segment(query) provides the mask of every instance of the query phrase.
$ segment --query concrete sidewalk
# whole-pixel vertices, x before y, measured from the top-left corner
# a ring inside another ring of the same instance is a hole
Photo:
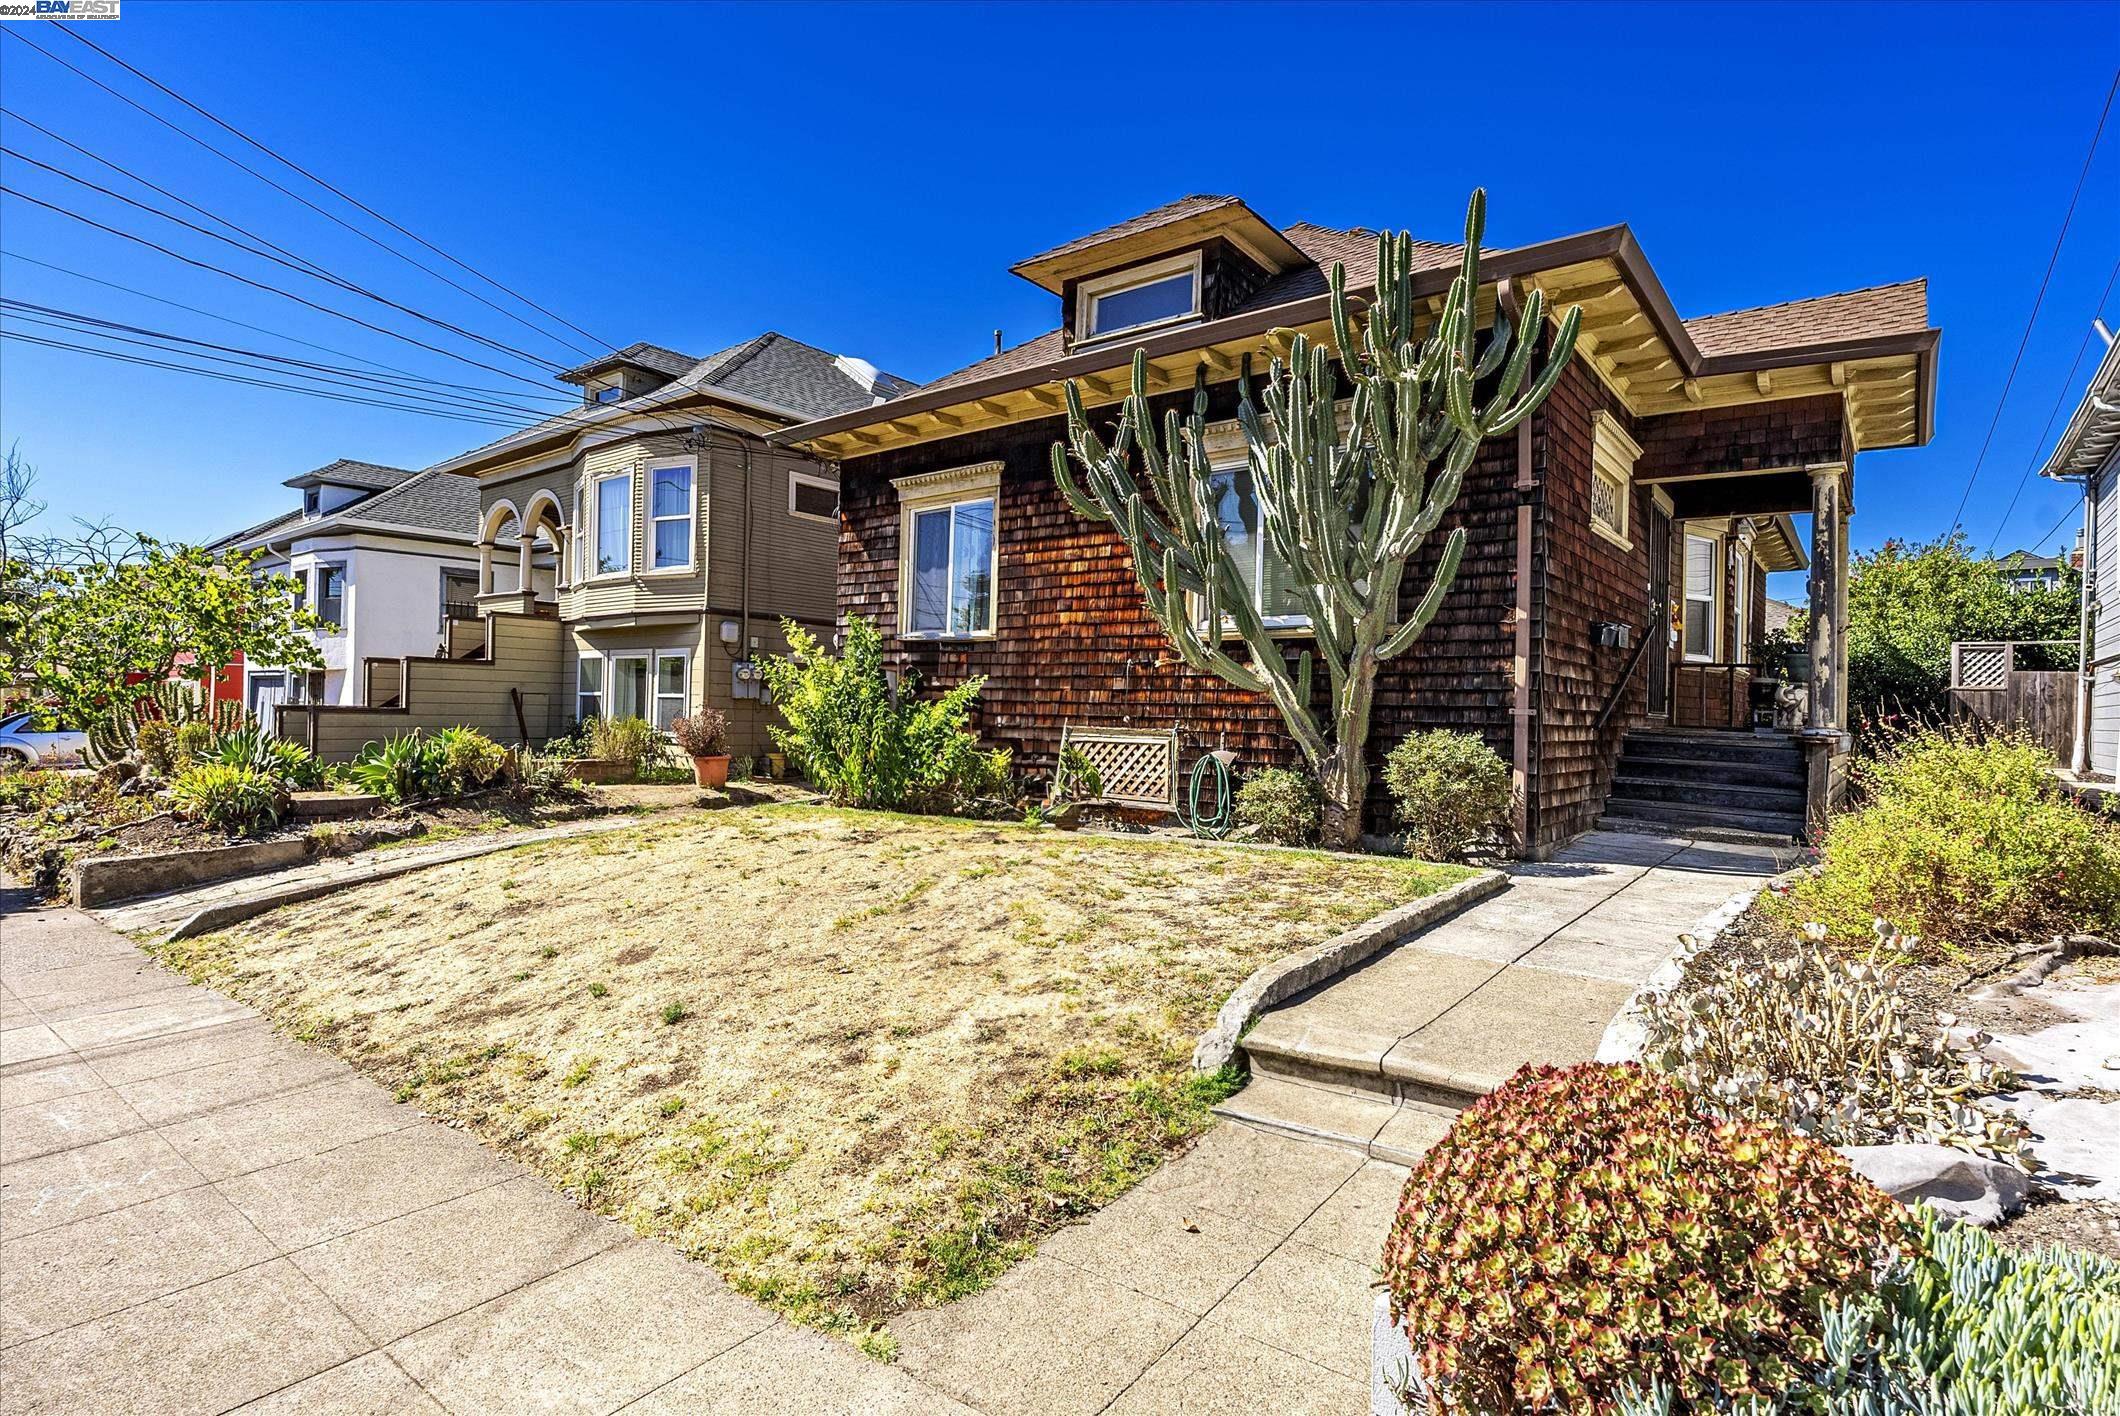
[[[1406,1161],[1432,1143],[1455,1110],[1492,1090],[1522,1065],[1591,1059],[1610,1020],[1675,948],[1680,933],[1793,862],[1794,848],[1713,843],[1682,837],[1596,831],[1547,861],[1511,866],[1509,888],[1263,1015],[1244,1041],[1255,1080],[1222,1109],[1229,1116],[1363,1145],[1376,1157]]]

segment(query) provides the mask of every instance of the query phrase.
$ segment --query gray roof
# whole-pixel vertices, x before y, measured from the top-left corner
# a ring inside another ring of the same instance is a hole
[[[914,383],[775,332],[769,332],[689,363],[679,376],[651,391],[618,402],[586,406],[561,412],[441,461],[438,466],[458,465],[528,438],[565,429],[585,430],[605,421],[622,424],[627,413],[647,411],[686,394],[718,391],[788,412],[803,421],[866,408],[915,388]],[[656,348],[635,344],[628,349]]]
[[[697,357],[645,342],[635,342],[622,349],[614,350],[554,376],[558,381],[579,384],[598,373],[617,364],[630,364],[675,378],[684,374],[698,362]]]
[[[2045,555],[2025,550],[2016,550],[1994,557],[1995,563],[2005,568],[2026,571],[2035,571],[2061,568],[2066,563],[2062,557]]]
[[[446,472],[405,472],[401,478],[381,490],[316,517],[308,517],[298,508],[210,543],[207,549],[218,550],[278,536],[314,534],[348,521],[399,526],[470,542],[476,540],[479,511],[477,479]],[[339,485],[353,485],[335,475],[323,479]],[[339,463],[331,467],[370,465]]]
[[[299,488],[324,484],[380,490],[394,487],[417,474],[412,470],[349,459],[338,459],[331,463],[286,480],[282,485]]]

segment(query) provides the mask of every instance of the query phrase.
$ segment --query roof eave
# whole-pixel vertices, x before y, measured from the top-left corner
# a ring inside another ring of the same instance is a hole
[[[2114,446],[2120,446],[2120,338],[2110,341],[2063,433],[2041,469],[2040,476],[2059,481],[2082,481],[2097,475],[2099,468],[2113,455],[2113,446],[2087,471],[2073,467],[2087,439],[2094,437],[2112,439]]]

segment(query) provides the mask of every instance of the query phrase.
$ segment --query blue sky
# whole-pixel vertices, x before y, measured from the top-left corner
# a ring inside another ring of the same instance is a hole
[[[2120,5],[1209,7],[185,4],[130,0],[119,23],[82,27],[104,46],[443,248],[609,342],[642,338],[700,354],[771,328],[925,380],[1051,327],[1054,301],[1005,269],[1026,254],[1191,191],[1237,192],[1270,220],[1396,226],[1447,238],[1475,183],[1491,191],[1490,241],[1504,246],[1627,221],[1686,316],[1926,275],[1943,343],[1936,439],[1925,449],[1866,454],[1858,465],[1857,544],[1945,531],[1985,436],[2120,51]],[[106,518],[169,536],[203,538],[261,519],[289,501],[280,479],[342,456],[416,467],[487,439],[492,429],[289,396],[9,342],[0,346],[0,434],[39,467],[50,518]],[[565,363],[576,357],[305,210],[12,40],[0,36],[0,104],[382,294]],[[2120,249],[2120,114],[2113,118],[1966,512],[1976,547],[1991,539],[2059,398],[2064,420],[2098,355],[2080,350]],[[244,288],[9,199],[0,204],[0,247],[413,372],[535,392]],[[6,296],[197,337],[346,363],[13,259],[0,272]],[[158,223],[8,158],[7,184],[144,232]],[[2034,483],[1999,534],[2005,549],[2047,534],[2073,498]],[[36,34],[46,45],[174,118],[182,111],[64,35]],[[311,294],[317,285],[168,227],[167,243]],[[95,176],[92,164],[17,121],[0,121],[8,147]],[[337,210],[332,199],[274,168],[286,184]]]

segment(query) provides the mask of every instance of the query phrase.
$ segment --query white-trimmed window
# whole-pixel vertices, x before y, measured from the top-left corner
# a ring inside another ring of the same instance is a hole
[[[893,481],[901,502],[899,601],[901,638],[979,638],[995,634],[999,550],[997,518],[1001,462],[906,477]]]
[[[656,653],[654,672],[654,712],[651,720],[658,729],[668,731],[676,718],[686,715],[688,702],[688,688],[689,654],[682,650]]]
[[[576,583],[587,578],[589,571],[590,539],[588,532],[589,524],[585,515],[586,493],[583,485],[578,483],[575,488],[573,503],[573,525],[571,529],[572,555],[572,582]]]
[[[1081,282],[1076,289],[1077,339],[1087,341],[1196,318],[1201,312],[1202,261],[1196,250]]]
[[[316,613],[321,620],[333,627],[334,631],[343,631],[345,626],[344,601],[346,578],[346,567],[344,563],[319,563],[316,572]]]
[[[661,571],[690,569],[693,563],[695,499],[693,490],[695,465],[691,457],[651,461],[648,466],[649,508],[648,533],[650,569]]]
[[[584,651],[579,659],[577,682],[577,719],[584,722],[602,717],[604,709],[604,666],[602,658],[595,653]]]
[[[799,518],[837,524],[839,490],[837,482],[790,469],[788,512]]]
[[[1206,427],[1205,446],[1211,466],[1210,484],[1215,494],[1215,512],[1253,605],[1267,629],[1295,632],[1309,629],[1311,620],[1291,569],[1272,548],[1262,529],[1262,516],[1249,463],[1248,446],[1239,424],[1232,419]],[[1342,435],[1351,424],[1352,402],[1344,399],[1336,407]],[[1264,421],[1269,434],[1274,430],[1270,417]],[[1225,632],[1235,632],[1225,617]]]
[[[1715,659],[1717,614],[1719,591],[1718,537],[1689,534],[1684,537],[1682,655],[1688,661],[1707,662]]]
[[[595,530],[594,562],[596,575],[622,574],[630,571],[632,563],[633,478],[630,471],[598,477],[594,482]]]
[[[1631,512],[1634,466],[1641,450],[1610,411],[1600,410],[1594,414],[1593,427],[1594,435],[1590,503],[1592,529],[1624,549],[1631,550]]]

